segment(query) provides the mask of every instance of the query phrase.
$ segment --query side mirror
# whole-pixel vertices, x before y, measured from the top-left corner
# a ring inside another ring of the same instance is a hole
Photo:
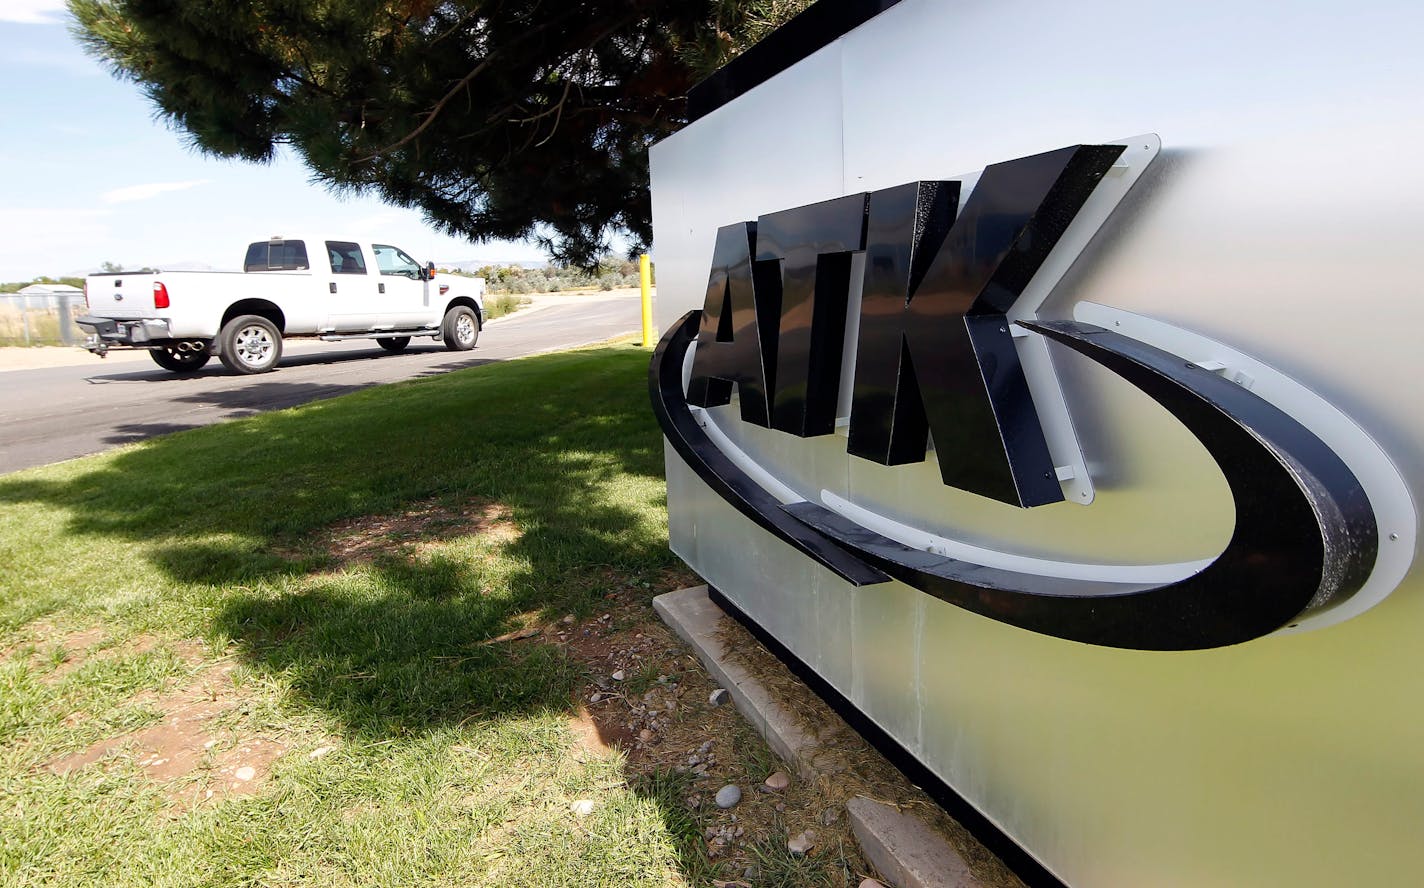
[[[426,280],[433,280],[436,271],[434,263],[433,262],[428,262],[424,270],[425,271],[424,278]]]

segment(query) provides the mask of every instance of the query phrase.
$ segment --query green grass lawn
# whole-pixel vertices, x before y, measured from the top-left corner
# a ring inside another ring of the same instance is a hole
[[[486,643],[524,625],[595,619],[612,598],[640,606],[684,576],[667,548],[661,438],[646,402],[646,351],[620,345],[475,368],[169,436],[101,455],[0,477],[0,884],[227,885],[673,885],[734,878],[703,854],[702,819],[684,803],[686,780],[671,772],[630,780],[617,757],[588,754],[568,726],[585,670],[553,643]],[[182,768],[142,751],[149,740],[183,730],[208,739]],[[391,516],[415,531],[357,557],[341,555],[375,534],[368,516]],[[822,884],[825,870],[769,861],[767,884]],[[256,762],[255,779],[232,776],[243,762]],[[596,802],[588,815],[570,810],[580,798]]]

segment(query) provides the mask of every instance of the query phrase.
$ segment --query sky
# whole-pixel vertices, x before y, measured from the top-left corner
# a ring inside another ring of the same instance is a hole
[[[26,281],[41,275],[56,277],[97,269],[104,261],[131,267],[200,263],[220,269],[239,269],[247,243],[275,235],[368,238],[396,245],[420,260],[441,263],[478,259],[501,262],[540,261],[548,258],[533,244],[498,242],[478,244],[442,235],[424,224],[418,212],[389,206],[372,197],[336,197],[311,181],[302,163],[285,155],[268,166],[206,157],[187,146],[183,135],[155,120],[154,111],[135,84],[119,81],[84,52],[69,32],[70,20],[61,0],[0,0],[0,171],[0,281]]]

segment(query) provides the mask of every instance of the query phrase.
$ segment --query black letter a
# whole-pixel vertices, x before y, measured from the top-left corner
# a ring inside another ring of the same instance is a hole
[[[725,226],[718,229],[700,329],[687,396],[688,403],[705,408],[729,403],[733,383],[739,387],[742,420],[764,427],[770,427],[769,393],[772,381],[769,369],[775,367],[775,347],[780,305],[766,304],[774,299],[777,288],[758,284],[752,258],[757,224],[748,222]],[[775,272],[777,263],[767,263]]]

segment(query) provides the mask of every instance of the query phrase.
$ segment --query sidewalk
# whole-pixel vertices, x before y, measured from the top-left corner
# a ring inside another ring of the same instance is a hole
[[[114,349],[103,359],[97,358],[81,347],[47,346],[28,347],[0,347],[0,372],[92,365],[97,369],[105,364],[152,361],[145,350]],[[493,325],[533,313],[540,309],[592,298],[639,298],[638,288],[619,288],[608,292],[529,294],[530,305],[504,317],[488,322]],[[284,349],[301,351],[305,348],[319,347],[327,344],[312,340],[297,340],[286,344]]]

